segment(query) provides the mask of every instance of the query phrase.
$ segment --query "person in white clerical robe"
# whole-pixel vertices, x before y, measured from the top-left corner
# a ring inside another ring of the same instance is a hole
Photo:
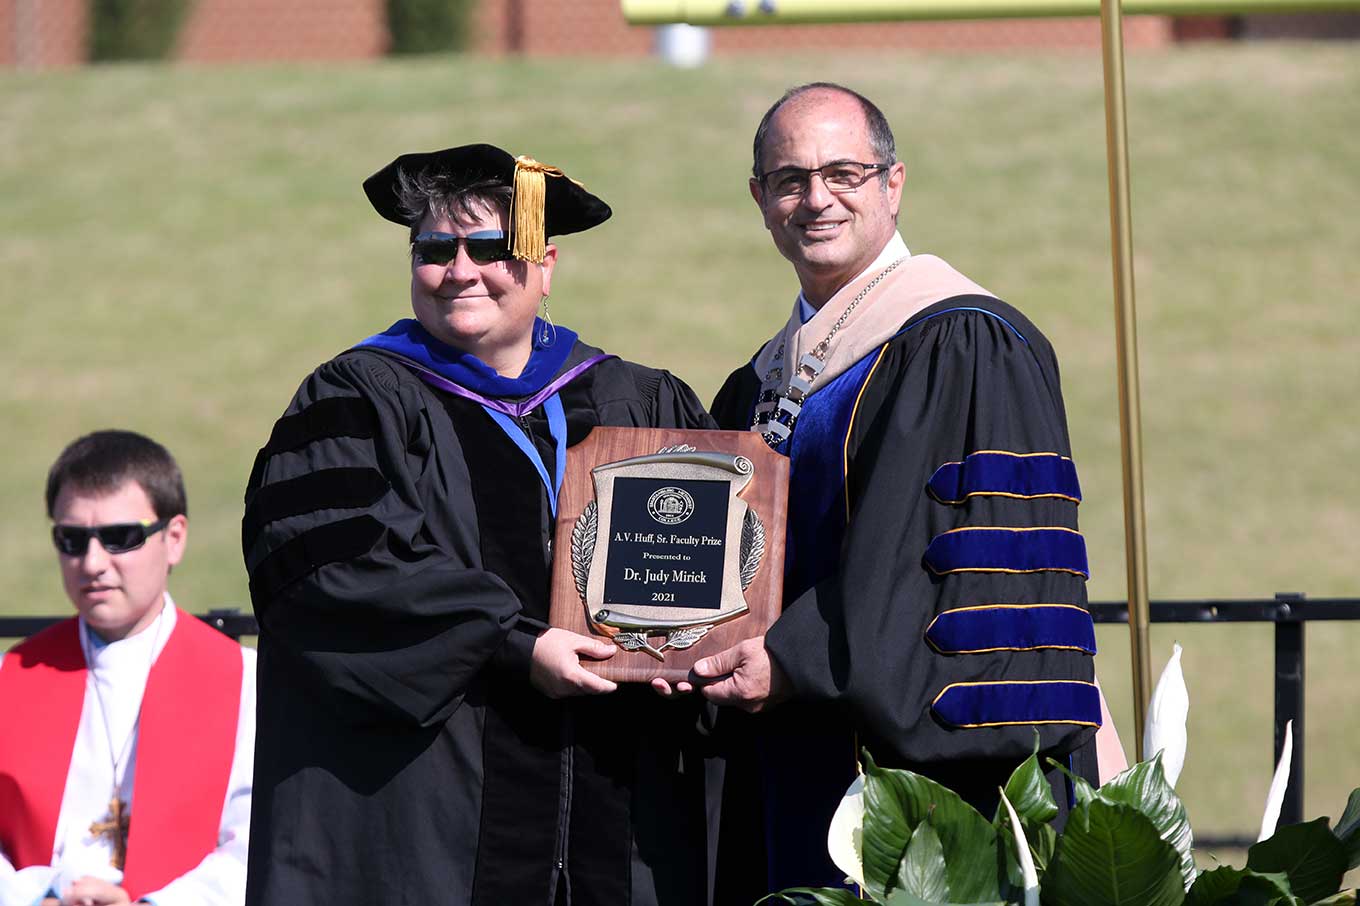
[[[133,432],[109,430],[82,436],[63,451],[47,476],[46,501],[62,582],[78,614],[31,637],[0,657],[0,718],[7,729],[0,736],[0,906],[102,906],[135,902],[169,906],[238,906],[244,901],[255,729],[255,653],[177,608],[167,589],[170,572],[183,556],[188,532],[186,496],[180,469],[164,446]]]

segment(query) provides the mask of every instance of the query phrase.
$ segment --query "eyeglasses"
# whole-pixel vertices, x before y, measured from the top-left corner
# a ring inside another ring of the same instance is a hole
[[[819,174],[828,191],[834,194],[841,194],[854,192],[877,172],[889,169],[891,164],[842,161],[828,164],[819,168],[809,169],[794,167],[784,167],[761,174],[758,180],[764,191],[779,197],[800,196],[808,191],[813,173]]]
[[[478,265],[510,260],[513,256],[504,231],[496,230],[476,231],[464,237],[442,232],[423,232],[417,235],[412,243],[413,258],[417,263],[444,266],[456,258],[460,240],[464,243],[469,258]]]
[[[163,519],[152,522],[146,521],[87,527],[57,524],[52,527],[52,541],[60,553],[70,556],[80,557],[86,554],[91,538],[97,538],[106,552],[116,554],[132,551],[144,545],[149,537],[165,528],[171,520]]]

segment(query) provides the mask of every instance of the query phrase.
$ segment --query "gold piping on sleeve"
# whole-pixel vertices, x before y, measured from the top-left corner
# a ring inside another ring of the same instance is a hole
[[[889,344],[885,343],[880,349],[876,358],[868,374],[857,395],[847,427],[842,449],[843,483],[843,490],[847,527],[850,519],[850,492],[848,478],[848,446],[863,395],[869,384],[872,380]]]
[[[1020,725],[1031,726],[1057,724],[1075,725],[1099,728],[1102,725],[1096,722],[1077,720],[1039,720],[1037,721],[1002,721],[968,724],[956,724],[950,723],[949,726],[962,729]]]
[[[1079,505],[1081,502],[1080,498],[1054,492],[1028,495],[1024,495],[1006,492],[992,491],[974,491],[958,499],[944,499],[935,494],[933,490],[928,488],[929,495],[939,503],[946,505],[958,505],[975,496],[984,496],[1003,497],[1015,499],[1028,500],[1044,498],[1055,498],[1070,501]]]
[[[1030,569],[989,568],[983,567],[959,568],[947,570],[937,570],[932,566],[927,566],[932,573],[939,576],[961,573],[989,573],[1021,575],[1048,572],[1060,572],[1083,577],[1089,579],[1089,574],[1081,571],[1059,567],[1047,567]]]
[[[945,531],[935,537],[940,537],[944,535],[968,531],[1006,531],[1017,532],[1040,531],[1064,531],[1072,534],[1081,535],[1080,531],[1062,526],[1038,526],[1022,527],[1000,526],[964,526]]]
[[[946,614],[980,610],[1003,609],[1023,609],[1055,607],[1073,609],[1088,613],[1087,609],[1078,605],[1062,603],[1043,603],[1025,604],[1016,603],[1004,604],[982,604],[948,609],[937,614],[931,625],[942,615]]]
[[[982,454],[1006,455],[1021,458],[1030,457],[1053,456],[1070,461],[1070,457],[1052,451],[1042,452],[1020,453],[1011,451],[1001,450],[983,449],[974,451],[965,456],[964,460],[942,463],[941,468],[945,465],[950,465],[961,464],[972,456]]]

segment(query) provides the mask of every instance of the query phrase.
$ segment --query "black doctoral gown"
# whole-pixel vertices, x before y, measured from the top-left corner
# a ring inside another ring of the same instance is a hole
[[[766,636],[766,647],[793,685],[794,699],[752,720],[749,758],[729,760],[723,834],[768,844],[765,853],[722,850],[720,903],[749,903],[761,893],[801,884],[832,885],[844,876],[826,856],[825,829],[854,772],[857,746],[867,748],[880,765],[910,768],[948,785],[991,818],[1000,785],[1033,748],[1037,729],[1042,751],[1094,780],[1093,734],[1100,717],[1093,679],[1094,631],[1085,606],[1086,558],[1075,518],[1079,499],[1055,357],[1047,340],[1021,313],[992,297],[971,295],[943,300],[912,316],[895,336],[811,395],[784,450],[792,459],[784,612]],[[712,413],[724,429],[750,429],[761,379],[749,364],[731,374],[712,405]],[[1050,775],[1061,807],[1068,802],[1057,772]]]
[[[553,524],[545,487],[530,460],[477,402],[434,389],[382,352],[357,349],[323,364],[304,381],[256,461],[246,494],[243,545],[259,625],[259,714],[247,902],[253,906],[364,904],[571,904],[575,906],[691,906],[708,902],[712,875],[710,807],[722,773],[708,746],[701,701],[663,701],[645,687],[626,686],[611,695],[550,701],[529,685],[531,643],[546,622]],[[560,390],[571,445],[597,426],[713,427],[691,390],[670,375],[613,358],[591,367]],[[551,472],[556,451],[542,406],[517,420]],[[578,342],[558,374],[600,352]]]

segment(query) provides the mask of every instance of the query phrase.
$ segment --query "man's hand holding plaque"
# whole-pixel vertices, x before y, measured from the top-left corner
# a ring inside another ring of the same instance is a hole
[[[587,670],[611,681],[646,682],[658,677],[672,683],[687,679],[694,663],[747,639],[760,638],[778,615],[782,590],[783,532],[787,502],[788,459],[772,452],[759,436],[749,432],[600,428],[570,450],[558,513],[554,558],[551,621],[554,626],[613,643],[620,651],[607,661],[581,663]]]
[[[652,688],[664,697],[693,692],[696,683],[700,684],[703,696],[716,704],[736,707],[755,713],[779,703],[789,696],[791,688],[786,676],[764,647],[764,636],[744,640],[724,651],[697,661],[693,668],[693,681],[679,681],[673,686],[664,679],[654,678],[651,682]]]

